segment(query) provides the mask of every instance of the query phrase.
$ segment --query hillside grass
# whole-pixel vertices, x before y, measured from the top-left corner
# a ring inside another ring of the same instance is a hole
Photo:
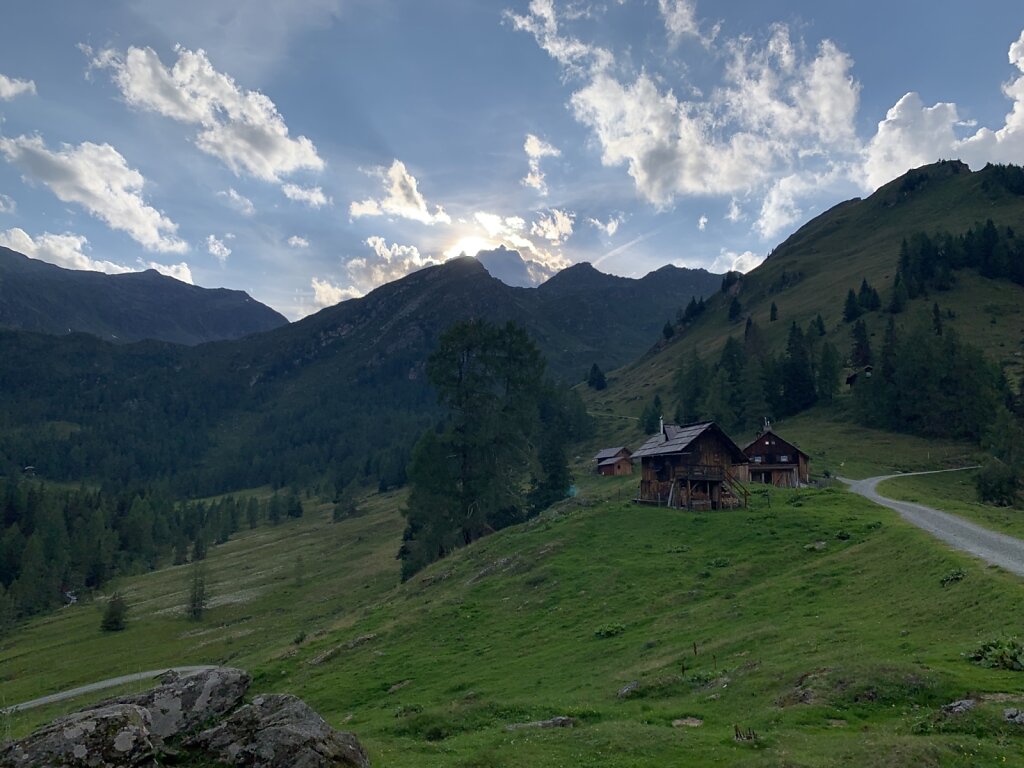
[[[227,663],[251,670],[255,690],[300,694],[335,726],[355,731],[378,766],[643,766],[1024,765],[1024,740],[1001,721],[1001,709],[1021,693],[1022,674],[980,668],[960,655],[993,636],[1020,633],[1021,580],[949,550],[888,511],[838,489],[757,494],[751,509],[698,514],[632,505],[636,478],[606,479],[580,475],[579,494],[530,523],[500,532],[435,564],[403,585],[397,585],[401,495],[373,497],[362,517],[331,525],[326,506],[298,521],[249,532],[211,552],[206,565],[213,606],[200,624],[181,617],[189,569],[170,568],[118,584],[132,603],[129,629],[112,635],[99,632],[100,605],[77,606],[37,620],[0,642],[0,674],[8,703],[124,673],[171,664]],[[576,728],[506,730],[506,726],[559,715],[576,717]],[[958,719],[941,715],[941,705],[968,695],[983,701],[975,711]],[[20,735],[39,721],[31,711],[14,716],[11,734]],[[965,580],[943,587],[942,576],[962,568]],[[673,719],[699,717],[702,726],[672,728]],[[757,733],[753,741],[734,741],[734,726]],[[635,694],[619,699],[617,691],[636,680]],[[301,584],[294,564],[301,553],[304,566]]]

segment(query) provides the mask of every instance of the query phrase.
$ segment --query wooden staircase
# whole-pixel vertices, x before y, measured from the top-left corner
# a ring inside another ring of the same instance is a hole
[[[746,485],[737,478],[730,468],[726,468],[723,482],[722,507],[728,505],[734,508],[740,506],[745,508],[749,506],[749,499],[750,493]]]

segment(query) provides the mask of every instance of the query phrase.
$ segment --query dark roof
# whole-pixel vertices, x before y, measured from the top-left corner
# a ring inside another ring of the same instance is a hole
[[[621,461],[629,461],[629,458],[625,457],[614,457],[614,456],[598,462],[598,467],[612,466]]]
[[[650,438],[633,454],[633,458],[651,456],[681,454],[686,452],[688,447],[699,437],[707,431],[716,431],[732,450],[734,460],[747,461],[744,453],[715,422],[702,422],[682,426],[668,424],[664,425],[663,430]]]
[[[782,437],[772,430],[770,429],[764,431],[744,447],[744,453],[751,448],[761,439],[768,435],[775,437],[778,440],[793,448],[796,452],[808,459],[810,459],[809,455],[798,447],[798,446]]]
[[[615,457],[621,452],[627,450],[623,445],[618,447],[601,449],[595,456],[594,458],[599,462]]]

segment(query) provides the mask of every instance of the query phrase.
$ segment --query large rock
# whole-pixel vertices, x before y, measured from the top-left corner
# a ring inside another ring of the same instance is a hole
[[[150,731],[156,741],[166,741],[194,731],[234,710],[241,702],[251,682],[250,676],[242,670],[226,667],[218,667],[183,674],[168,672],[161,679],[161,685],[140,694],[118,699],[122,703],[133,704],[148,710],[151,721]]]
[[[212,728],[202,732],[185,743],[186,749],[203,752],[209,759],[228,765],[252,768],[338,768],[345,766],[368,768],[371,763],[355,736],[349,733],[336,731],[299,698],[289,695],[267,695],[258,697]]]
[[[156,766],[153,743],[150,736],[150,714],[145,708],[131,704],[111,704],[72,714],[59,719],[19,741],[10,744],[0,752],[0,767],[5,768],[36,768],[58,766],[73,768],[138,768]]]

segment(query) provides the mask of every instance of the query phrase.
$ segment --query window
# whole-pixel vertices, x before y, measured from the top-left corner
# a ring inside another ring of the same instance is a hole
[[[788,463],[790,462],[790,458],[787,454],[783,454],[781,455],[780,456],[780,463]]]
[[[763,463],[764,457],[759,455],[753,457],[753,459],[754,463],[758,464]]]

